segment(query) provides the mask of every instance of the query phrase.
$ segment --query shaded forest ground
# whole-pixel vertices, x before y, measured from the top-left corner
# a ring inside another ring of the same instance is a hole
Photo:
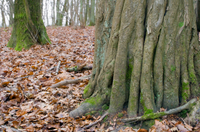
[[[71,27],[47,27],[47,31],[52,43],[44,46],[38,45],[33,46],[28,50],[24,50],[21,52],[14,51],[13,49],[6,47],[7,44],[11,35],[11,28],[0,28],[0,104],[0,130],[7,130],[18,131],[16,130],[27,131],[83,131],[82,127],[94,122],[101,117],[96,115],[102,115],[103,111],[97,112],[95,116],[88,115],[81,118],[75,119],[70,118],[68,114],[71,110],[76,108],[83,100],[82,95],[84,88],[88,82],[88,78],[76,84],[69,84],[60,88],[50,88],[51,85],[66,79],[75,79],[81,77],[90,75],[91,70],[87,70],[82,72],[67,72],[66,69],[71,67],[75,67],[84,64],[92,67],[94,51],[94,27],[88,27],[85,29],[78,29],[76,30]],[[161,128],[167,130],[175,129],[184,131],[191,130],[191,126],[186,126],[180,119],[176,119],[172,116],[173,118],[157,121],[150,131],[152,131],[156,128]],[[109,123],[107,117],[100,123],[91,127],[91,128],[86,131],[110,131],[116,129],[124,124],[115,121],[118,118],[126,117],[126,112],[122,112],[113,117]],[[128,127],[124,127],[124,130],[117,129],[120,131],[136,131],[140,128],[134,129]],[[56,74],[57,66],[60,64],[59,72]],[[139,131],[145,131],[147,130],[141,129]],[[199,128],[197,125],[195,129]]]

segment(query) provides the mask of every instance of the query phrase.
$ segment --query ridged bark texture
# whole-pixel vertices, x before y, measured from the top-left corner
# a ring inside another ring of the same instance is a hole
[[[117,0],[115,4],[109,0],[110,1],[100,0],[97,5],[96,34],[95,52],[92,77],[84,92],[84,97],[89,99],[85,102],[82,103],[89,103],[90,98],[104,96],[106,100],[101,100],[101,104],[104,102],[110,105],[109,110],[111,114],[121,111],[126,103],[128,103],[128,113],[129,117],[134,117],[140,114],[146,114],[157,111],[162,107],[169,109],[174,108],[185,103],[192,98],[200,95],[199,83],[200,81],[200,55],[197,32],[196,18],[193,1],[183,0],[133,0]],[[86,112],[78,113],[74,110],[70,115],[74,117],[73,115],[80,116]],[[77,109],[83,109],[83,104]]]
[[[14,48],[19,51],[23,48],[27,49],[34,44],[38,43],[41,44],[45,44],[50,43],[50,40],[46,32],[45,26],[44,26],[41,14],[40,1],[41,0],[33,0],[35,1],[29,0],[15,0],[15,2],[14,7],[15,5],[14,12],[14,25],[11,37],[9,41],[7,46],[10,47]]]

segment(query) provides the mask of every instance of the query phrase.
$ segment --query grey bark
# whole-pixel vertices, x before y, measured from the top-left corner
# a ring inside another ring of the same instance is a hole
[[[2,2],[1,12],[2,20],[2,26],[5,27],[6,27],[6,22],[5,13],[5,9],[3,7],[4,3],[5,5],[4,0]]]
[[[95,25],[95,0],[91,0],[90,13],[90,24],[88,25],[93,26]]]
[[[7,0],[9,4],[9,24],[10,26],[14,23],[13,22],[14,18],[13,20],[14,14],[14,4],[13,0]]]
[[[60,10],[61,1],[59,0],[57,0],[56,5],[56,15],[57,13],[56,18],[56,25],[58,26],[62,26],[62,22],[63,16],[62,18],[62,13],[59,12],[64,12]]]
[[[114,1],[100,0],[97,5],[96,14],[95,52],[92,75],[88,85],[85,89],[83,97],[88,98],[80,107],[69,113],[71,117],[80,116],[89,111],[100,108],[104,104],[109,104],[109,113],[113,114],[122,110],[125,104],[128,103],[128,113],[129,117],[135,117],[140,115],[157,111],[162,107],[168,109],[172,109],[186,103],[192,98],[200,96],[199,81],[200,83],[200,47],[198,43],[197,29],[196,22],[196,18],[193,1],[183,0],[152,0],[148,1],[144,0],[136,0],[132,1],[126,0],[118,0]],[[99,100],[99,103],[90,103],[94,100]]]
[[[52,25],[55,25],[56,23],[55,10],[56,2],[57,1],[53,0],[52,7],[52,14],[51,12],[52,16]],[[47,15],[47,17],[48,17],[48,16]]]

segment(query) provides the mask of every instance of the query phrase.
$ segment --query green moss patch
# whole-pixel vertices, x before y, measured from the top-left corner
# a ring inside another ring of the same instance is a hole
[[[180,22],[179,25],[179,27],[183,27],[184,26],[184,22]]]
[[[91,87],[90,83],[85,87],[83,95],[84,94],[85,95],[89,90],[90,86]]]
[[[125,115],[122,113],[118,113],[117,117],[118,115],[118,119],[119,118],[123,117]]]
[[[189,86],[188,88],[189,83],[184,83],[183,81],[182,88],[182,97],[184,100],[188,98],[190,96],[185,92],[190,89],[189,88]]]
[[[93,105],[98,105],[101,101],[101,97],[99,96],[95,96],[97,97],[91,97],[85,100],[85,103],[89,103]]]
[[[108,110],[109,108],[110,107],[106,104],[105,103],[102,107],[103,110]]]

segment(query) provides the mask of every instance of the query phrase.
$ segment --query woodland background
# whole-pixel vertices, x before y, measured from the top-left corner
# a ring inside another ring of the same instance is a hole
[[[95,20],[96,0],[48,0],[40,0],[41,2],[42,16],[45,26],[57,25],[58,26],[80,26],[84,27],[86,25],[94,26],[95,22]],[[0,27],[5,27],[10,26],[13,24],[14,10],[14,0],[1,0],[0,3]]]

